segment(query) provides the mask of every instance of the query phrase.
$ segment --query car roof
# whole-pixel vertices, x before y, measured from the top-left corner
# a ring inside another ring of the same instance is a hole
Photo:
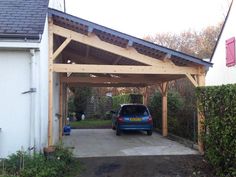
[[[127,103],[125,104],[120,104],[121,107],[125,106],[134,105],[144,106],[147,107],[143,104],[137,103]]]

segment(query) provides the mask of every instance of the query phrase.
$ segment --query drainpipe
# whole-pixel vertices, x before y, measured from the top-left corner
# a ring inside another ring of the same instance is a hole
[[[30,95],[31,93],[30,100],[30,130],[29,141],[30,141],[29,145],[29,149],[30,151],[35,150],[35,143],[36,145],[35,138],[35,126],[36,108],[36,74],[36,62],[35,53],[35,49],[30,49],[31,58],[30,67]]]

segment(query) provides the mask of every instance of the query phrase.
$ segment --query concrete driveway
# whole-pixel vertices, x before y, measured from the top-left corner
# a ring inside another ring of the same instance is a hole
[[[124,156],[132,156],[155,155],[183,155],[198,154],[198,151],[194,150],[183,145],[177,142],[164,138],[159,134],[154,132],[152,136],[147,136],[146,133],[140,132],[126,132],[119,136],[115,136],[115,131],[108,129],[73,129],[70,136],[63,136],[63,142],[66,147],[72,147],[74,148],[73,152],[75,157],[101,157]]]

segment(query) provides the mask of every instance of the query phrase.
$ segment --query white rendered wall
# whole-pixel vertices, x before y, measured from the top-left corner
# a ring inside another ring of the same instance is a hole
[[[53,123],[52,121],[53,127],[53,144],[54,144],[58,143],[59,139],[59,117],[56,115],[59,115],[60,111],[59,113],[59,94],[60,88],[59,75],[58,73],[54,73],[53,76]]]
[[[35,48],[35,60],[34,67],[35,81],[34,79],[36,91],[35,93],[21,94],[22,92],[27,91],[31,88],[31,57],[30,50],[31,48],[28,44],[25,48],[26,41],[18,42],[17,47],[11,46],[4,47],[5,42],[0,42],[0,87],[0,158],[4,158],[18,150],[27,150],[30,146],[30,133],[36,150],[38,151],[42,150],[42,148],[48,145],[48,22],[46,18],[44,32],[40,43],[32,43],[32,48]],[[59,118],[55,115],[59,113],[59,74],[54,73],[54,77],[53,114],[53,143],[56,144],[59,139]],[[31,97],[33,94],[35,107],[31,117],[30,115],[31,105]],[[30,131],[30,118],[34,116],[34,129]]]
[[[65,10],[64,9],[64,0],[50,0],[49,3],[49,7],[52,8],[57,9],[61,11]]]
[[[40,82],[39,86],[40,98],[40,109],[41,125],[42,125],[40,129],[41,133],[41,148],[47,146],[48,140],[48,88],[48,21],[46,18],[46,22],[44,32],[40,46],[40,79],[39,77]],[[59,74],[54,72],[53,79],[53,119],[52,123],[53,127],[53,144],[54,144],[58,143],[59,137],[59,120],[57,116],[58,113],[59,115]]]
[[[40,116],[38,117],[40,117],[39,121],[41,122],[41,126],[39,130],[40,132],[41,130],[41,137],[39,137],[41,141],[40,146],[38,147],[42,148],[48,145],[48,92],[48,43],[48,20],[46,19],[45,27],[40,46],[40,67],[39,90],[40,100],[39,105],[40,113],[39,111]],[[53,119],[52,123],[53,127],[53,144],[54,144],[58,143],[59,137],[59,120],[57,116],[58,113],[59,115],[59,74],[55,73],[54,72],[53,79]]]
[[[217,47],[213,57],[212,62],[214,63],[213,68],[209,68],[209,70],[206,76],[206,85],[220,85],[225,84],[236,83],[236,66],[231,67],[227,67],[226,64],[226,50],[225,41],[230,38],[232,37],[236,37],[236,3],[234,2],[226,24],[224,29]]]
[[[40,111],[39,112],[39,118],[38,123],[41,125],[38,130],[39,134],[38,139],[39,143],[38,148],[42,149],[42,148],[47,146],[48,140],[48,23],[47,18],[46,18],[44,30],[41,41],[40,46],[40,55],[38,64],[39,68],[38,89],[39,98],[38,107]]]
[[[30,87],[30,55],[29,51],[14,51],[0,50],[0,113],[0,128],[2,128],[0,134],[0,158],[5,157],[14,152],[21,149],[27,150],[29,146],[29,136],[30,102],[30,94],[22,94],[22,92],[28,91]]]

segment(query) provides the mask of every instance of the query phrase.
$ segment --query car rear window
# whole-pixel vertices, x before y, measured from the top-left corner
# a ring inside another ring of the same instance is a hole
[[[149,114],[149,113],[146,107],[142,105],[125,105],[127,106],[123,106],[120,113],[121,116],[148,116]]]

